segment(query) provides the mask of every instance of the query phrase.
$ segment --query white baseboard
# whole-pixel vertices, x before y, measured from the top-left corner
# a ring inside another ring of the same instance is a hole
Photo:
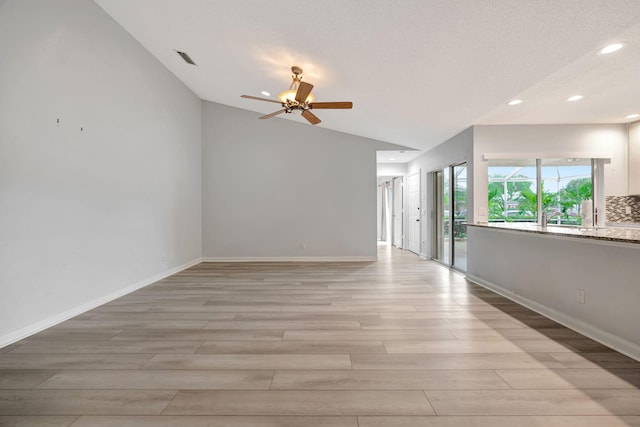
[[[22,328],[0,337],[0,348],[21,340],[29,336],[56,325],[71,318],[114,300],[158,281],[202,262],[202,258],[198,258],[184,264],[153,276],[114,292],[70,309],[56,315]]]
[[[203,257],[202,262],[214,262],[218,263],[227,262],[239,262],[237,263],[246,262],[366,262],[377,261],[377,256],[359,256],[330,257],[324,256],[308,256],[306,257]]]
[[[640,345],[624,339],[618,336],[602,330],[582,321],[529,299],[514,293],[511,291],[493,283],[472,275],[466,275],[467,281],[468,280],[493,291],[548,318],[619,352],[640,362]]]

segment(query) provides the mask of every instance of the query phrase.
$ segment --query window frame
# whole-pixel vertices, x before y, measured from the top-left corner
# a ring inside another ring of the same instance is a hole
[[[593,209],[592,215],[593,219],[593,224],[572,225],[564,224],[561,226],[582,228],[599,227],[603,227],[605,222],[604,213],[604,163],[608,159],[589,156],[586,156],[582,159],[590,159],[591,178],[592,192],[591,197]],[[543,193],[543,181],[542,170],[544,159],[555,159],[565,157],[561,155],[528,157],[502,155],[498,157],[490,157],[485,155],[485,159],[489,161],[494,159],[507,160],[514,160],[514,163],[521,160],[531,161],[535,160],[536,176],[536,184],[535,189],[537,197],[537,210],[536,214],[537,224],[542,224],[543,205],[543,198],[539,196]],[[487,184],[489,183],[489,179],[487,179]]]

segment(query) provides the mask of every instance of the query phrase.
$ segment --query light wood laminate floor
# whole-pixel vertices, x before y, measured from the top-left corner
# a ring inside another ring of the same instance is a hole
[[[630,359],[474,284],[436,263],[418,259],[415,255],[380,245],[378,262],[346,263],[203,263],[0,350],[0,425],[51,426],[320,427],[501,427],[607,427],[640,426],[640,363]]]

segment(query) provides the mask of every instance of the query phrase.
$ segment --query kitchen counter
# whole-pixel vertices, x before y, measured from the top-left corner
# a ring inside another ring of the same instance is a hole
[[[535,223],[508,223],[471,224],[467,224],[468,226],[489,228],[540,234],[557,236],[562,237],[569,237],[608,241],[612,242],[631,243],[640,244],[640,228],[611,227],[603,228],[582,228],[565,226],[551,225],[543,227]]]

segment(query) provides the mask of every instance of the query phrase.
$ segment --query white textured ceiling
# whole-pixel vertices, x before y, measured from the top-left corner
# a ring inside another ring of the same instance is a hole
[[[275,111],[278,105],[239,98],[241,94],[260,96],[263,89],[274,95],[289,87],[291,64],[304,68],[304,80],[315,85],[316,101],[354,101],[354,110],[316,111],[324,127],[426,151],[474,123],[566,123],[623,122],[626,115],[640,110],[640,0],[324,0],[320,1],[246,0],[96,0],[114,19],[202,99],[263,113]],[[619,39],[629,43],[623,50],[608,56],[595,55],[596,50]],[[199,66],[187,66],[174,50],[186,51]],[[578,92],[586,97],[581,102],[567,103],[563,99]],[[505,103],[516,96],[526,101],[517,107],[505,107]],[[271,120],[303,120],[298,115],[282,115]]]

